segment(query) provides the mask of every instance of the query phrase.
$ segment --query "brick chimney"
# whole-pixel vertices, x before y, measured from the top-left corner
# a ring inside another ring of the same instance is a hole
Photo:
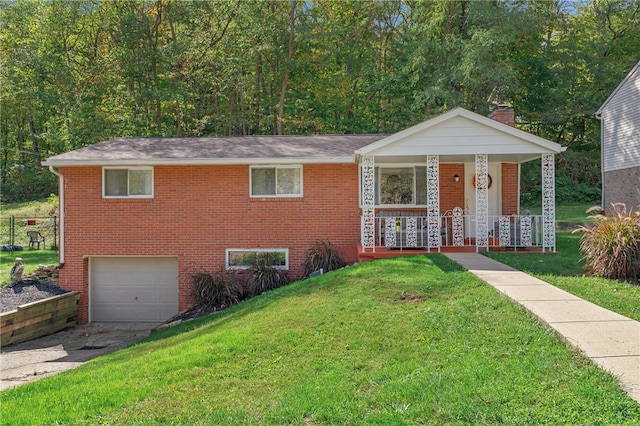
[[[515,114],[514,109],[506,105],[497,105],[495,109],[488,115],[489,118],[510,126],[515,127]]]

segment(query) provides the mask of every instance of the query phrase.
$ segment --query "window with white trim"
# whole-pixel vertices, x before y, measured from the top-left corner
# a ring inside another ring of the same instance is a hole
[[[294,166],[254,166],[250,167],[250,193],[251,197],[302,197],[302,165]]]
[[[153,198],[153,167],[130,167],[126,168],[118,167],[105,167],[103,170],[103,198]]]
[[[259,263],[265,264],[277,269],[288,270],[289,268],[288,257],[288,249],[226,249],[226,269],[248,269],[253,267]]]
[[[426,186],[426,167],[422,166],[403,166],[391,167],[384,166],[376,167],[376,205],[426,205],[427,201]]]

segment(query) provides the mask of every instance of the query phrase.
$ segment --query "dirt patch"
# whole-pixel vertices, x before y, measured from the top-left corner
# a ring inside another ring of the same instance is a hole
[[[416,302],[414,303],[421,302],[427,300],[427,296],[414,294],[403,293],[399,300],[403,302],[407,303]]]

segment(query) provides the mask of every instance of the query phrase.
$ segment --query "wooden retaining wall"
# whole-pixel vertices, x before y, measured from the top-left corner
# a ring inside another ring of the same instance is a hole
[[[4,346],[29,340],[54,333],[77,324],[79,300],[79,293],[74,291],[20,306],[14,310],[0,314],[0,345]]]

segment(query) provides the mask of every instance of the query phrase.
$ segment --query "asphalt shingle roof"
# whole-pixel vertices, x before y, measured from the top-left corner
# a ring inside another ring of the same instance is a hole
[[[355,160],[355,151],[384,138],[387,135],[325,135],[303,136],[259,136],[213,137],[157,138],[118,138],[102,142],[49,158],[44,164],[56,166],[68,165],[132,163],[179,163],[200,162],[204,163],[229,162],[249,163],[264,160],[300,160],[311,161],[316,160],[325,162]]]

